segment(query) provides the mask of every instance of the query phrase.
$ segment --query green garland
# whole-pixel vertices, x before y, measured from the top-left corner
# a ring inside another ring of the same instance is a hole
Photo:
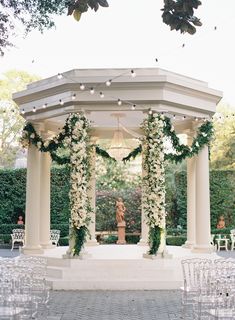
[[[58,165],[62,165],[69,164],[70,162],[70,157],[66,156],[59,156],[56,151],[60,148],[65,148],[64,140],[70,136],[70,134],[68,124],[66,119],[66,123],[62,130],[57,136],[57,137],[46,142],[42,138],[36,131],[34,127],[31,123],[27,123],[24,128],[23,131],[21,139],[21,143],[23,147],[27,147],[30,143],[31,144],[35,146],[42,152],[49,152],[53,161],[57,163]],[[102,149],[98,146],[96,146],[96,153],[102,157],[113,161],[117,161],[109,155],[106,151]]]
[[[149,229],[148,241],[150,248],[148,252],[151,255],[156,255],[156,254],[161,242],[161,235],[162,229],[158,226],[156,226]]]
[[[213,125],[211,121],[207,121],[201,125],[198,129],[197,136],[193,140],[191,147],[187,145],[181,144],[179,139],[171,123],[170,118],[164,116],[164,132],[165,136],[169,137],[172,143],[175,153],[165,153],[164,159],[167,160],[173,161],[177,163],[189,157],[193,157],[193,156],[197,155],[202,148],[209,143],[213,135]],[[136,158],[142,151],[142,147],[141,145],[130,152],[128,156],[122,159],[124,163],[125,162],[129,161]]]

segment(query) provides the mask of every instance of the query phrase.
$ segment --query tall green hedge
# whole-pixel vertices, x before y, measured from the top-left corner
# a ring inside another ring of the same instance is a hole
[[[211,220],[211,227],[216,228],[218,218],[220,215],[224,215],[226,224],[226,226],[232,225],[235,226],[235,170],[224,170],[218,171],[213,169],[210,173],[210,198]],[[176,174],[175,181],[176,185],[177,207],[178,224],[185,228],[186,228],[187,204],[187,179],[186,172],[181,172]]]
[[[97,216],[96,218],[97,230],[115,230],[116,226],[115,215],[115,199],[122,196],[127,210],[126,214],[127,228],[127,232],[135,232],[140,230],[141,210],[141,192],[138,188],[122,191],[107,191],[97,190]],[[26,176],[26,169],[18,169],[16,170],[0,170],[0,224],[13,224],[17,222],[17,219],[20,214],[24,216],[25,210]],[[226,226],[231,225],[235,225],[235,170],[227,170],[225,171],[210,171],[210,177],[211,199],[211,219],[212,229],[216,226],[218,216],[222,214],[225,216]],[[69,172],[68,168],[52,168],[51,175],[51,224],[58,224],[64,223],[66,231],[70,215],[69,204]],[[168,226],[175,227],[180,224],[184,229],[186,226],[187,198],[186,189],[186,171],[175,174],[174,187],[168,183],[167,187],[167,194]]]

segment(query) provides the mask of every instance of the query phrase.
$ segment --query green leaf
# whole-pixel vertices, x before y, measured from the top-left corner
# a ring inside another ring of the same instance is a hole
[[[97,0],[100,5],[100,6],[105,7],[109,7],[109,5],[107,1],[105,0]]]

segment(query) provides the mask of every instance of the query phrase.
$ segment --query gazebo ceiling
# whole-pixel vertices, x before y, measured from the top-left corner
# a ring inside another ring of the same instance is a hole
[[[110,115],[114,112],[118,112],[126,114],[121,120],[121,124],[125,127],[134,129],[138,129],[144,117],[144,115],[150,108],[159,112],[163,112],[170,116],[176,115],[173,120],[180,131],[191,127],[195,117],[202,118],[207,118],[213,115],[216,109],[216,105],[220,100],[222,96],[221,92],[208,87],[207,83],[171,72],[157,68],[143,68],[134,70],[137,76],[132,78],[130,69],[76,69],[63,73],[61,77],[55,76],[29,84],[26,90],[13,94],[14,101],[19,105],[22,114],[27,121],[36,122],[43,122],[48,129],[56,131],[58,128],[63,126],[65,120],[70,112],[75,112],[84,111],[90,120],[95,131],[101,131],[107,136],[108,131],[113,131],[117,124],[116,119]],[[86,90],[80,90],[80,84],[85,84]],[[90,88],[95,88],[95,94],[90,94]],[[105,85],[107,80],[112,80],[110,86]],[[118,99],[122,100],[122,106],[117,104]],[[105,97],[100,97],[101,91]],[[135,110],[131,109],[135,104]]]

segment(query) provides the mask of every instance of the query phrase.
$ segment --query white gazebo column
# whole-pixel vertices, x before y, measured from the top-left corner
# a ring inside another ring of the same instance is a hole
[[[41,155],[41,162],[40,160],[41,168],[41,186],[40,190],[41,194],[40,199],[40,243],[43,249],[44,248],[53,248],[53,245],[51,244],[50,237],[50,175],[51,161],[51,157],[49,152],[42,152]],[[43,138],[45,138],[45,135],[43,135]]]
[[[95,175],[96,157],[96,149],[95,145],[92,147],[91,156],[91,160],[90,164],[91,168],[91,175],[90,180],[88,184],[88,195],[92,209],[91,220],[89,224],[89,229],[90,237],[91,238],[87,239],[85,246],[92,246],[99,245],[99,244],[96,239],[95,233],[96,229],[96,212],[95,214],[96,206],[96,179]],[[95,144],[95,138],[93,138],[92,141]]]
[[[27,163],[27,176],[26,199],[26,205],[25,228],[25,244],[22,249],[22,253],[27,254],[34,254],[43,253],[40,243],[39,229],[40,219],[40,153],[34,145],[30,145],[28,148]]]
[[[213,247],[210,243],[211,236],[210,221],[210,200],[209,177],[209,167],[208,150],[208,146],[204,146],[202,150],[199,153],[196,159],[196,242],[193,248],[193,252],[213,252]]]
[[[138,243],[138,245],[147,246],[148,244],[148,240],[149,228],[147,224],[146,223],[146,217],[143,203],[144,193],[143,182],[142,185],[142,197],[141,214],[141,235],[140,240]],[[143,167],[143,151],[142,154],[142,182],[145,176],[146,176],[146,172],[144,168]]]
[[[192,157],[187,159],[187,240],[183,246],[185,248],[191,248],[193,247],[195,243],[196,221],[196,157]],[[191,136],[193,135],[188,135],[188,145],[190,145],[191,147],[193,137]]]

